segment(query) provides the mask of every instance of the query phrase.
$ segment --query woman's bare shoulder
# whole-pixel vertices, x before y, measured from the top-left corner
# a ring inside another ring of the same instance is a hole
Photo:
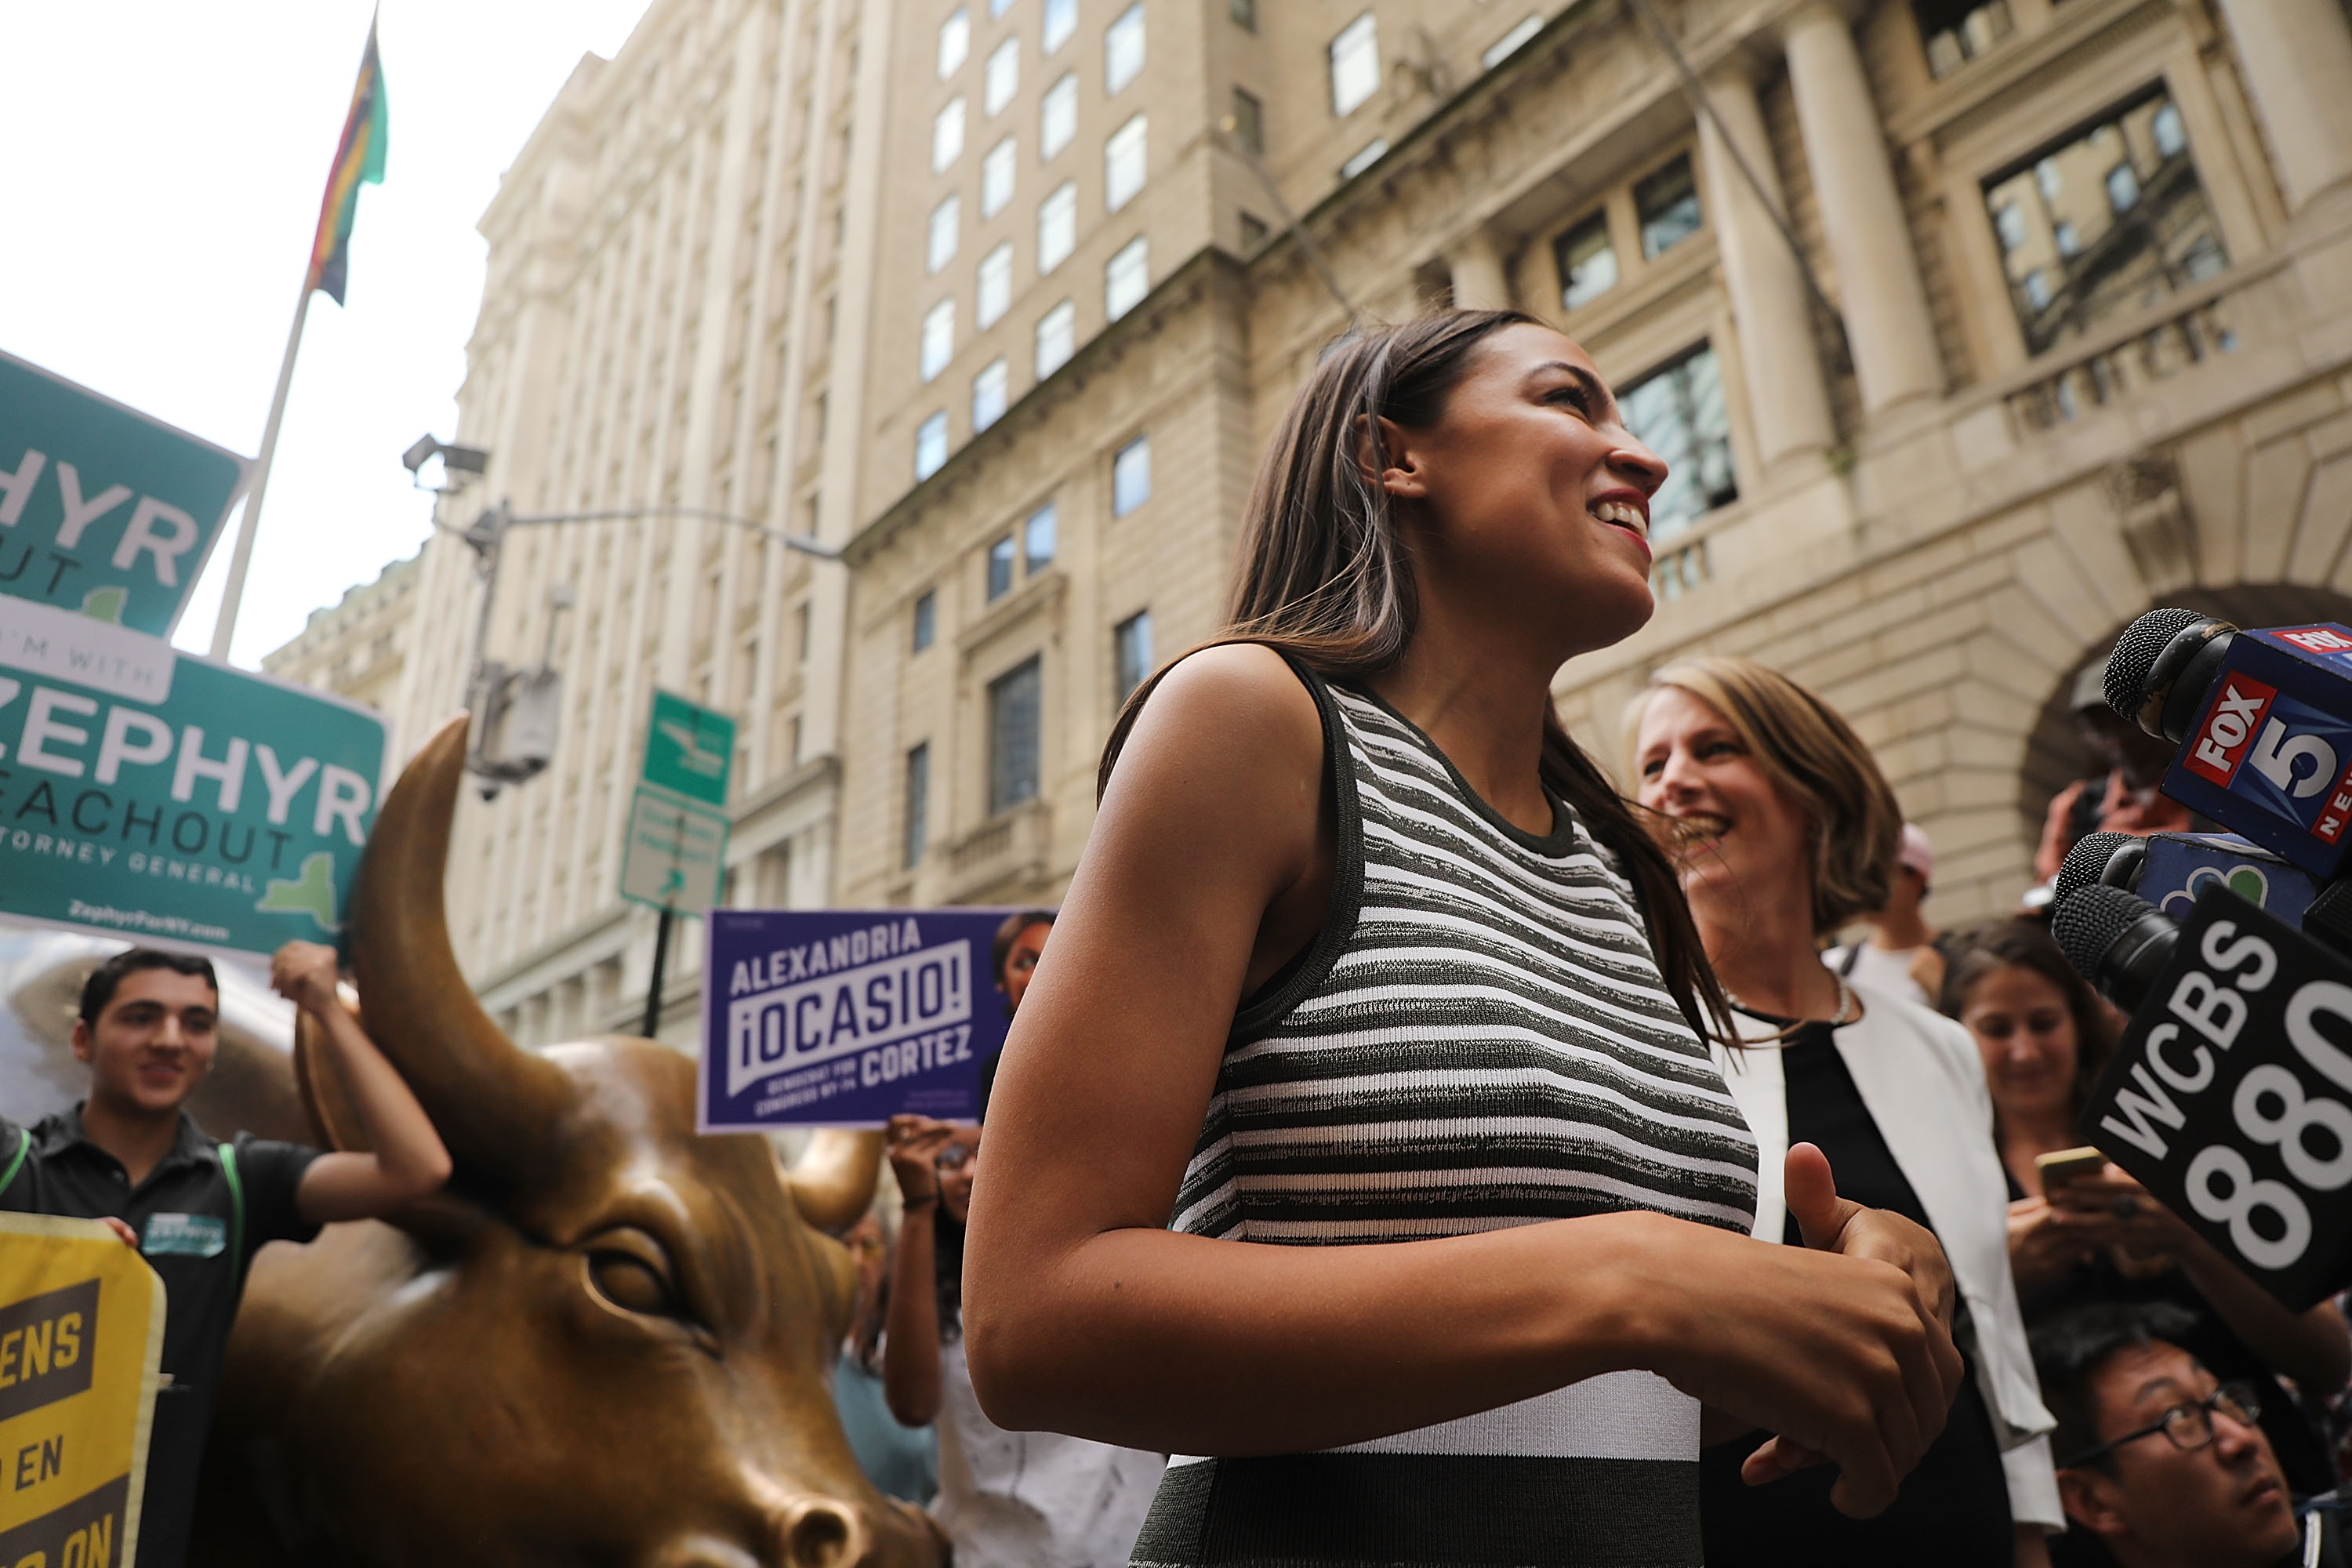
[[[1318,704],[1298,674],[1276,650],[1258,643],[1229,643],[1210,647],[1183,658],[1167,671],[1144,705],[1130,737],[1129,750],[1160,755],[1171,742],[1186,751],[1246,762],[1252,767],[1283,773],[1303,770],[1320,778],[1324,741]]]

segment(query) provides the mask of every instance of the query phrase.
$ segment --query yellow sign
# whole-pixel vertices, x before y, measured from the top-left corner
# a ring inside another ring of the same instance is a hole
[[[0,1564],[7,1568],[132,1568],[165,1317],[165,1288],[141,1255],[99,1221],[0,1213]]]

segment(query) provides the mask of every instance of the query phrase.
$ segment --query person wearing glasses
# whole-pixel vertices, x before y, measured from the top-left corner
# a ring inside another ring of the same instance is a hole
[[[2072,1525],[2053,1562],[2066,1564],[2112,1563],[2123,1568],[2282,1568],[2284,1564],[2342,1564],[2332,1509],[2299,1517],[2283,1470],[2260,1424],[2262,1394],[2251,1381],[2219,1382],[2181,1346],[2196,1328],[2192,1314],[2168,1303],[2086,1307],[2045,1324],[2031,1336],[2043,1398],[2054,1416],[2059,1489]]]
[[[961,1318],[964,1237],[982,1141],[982,1127],[903,1114],[890,1120],[885,1143],[904,1205],[882,1350],[884,1394],[892,1416],[906,1426],[938,1425],[938,1495],[931,1510],[952,1542],[956,1568],[1119,1568],[1126,1563],[1160,1484],[1166,1457],[1051,1433],[1007,1431],[992,1423],[980,1407],[965,1358]],[[1017,1011],[1055,918],[1050,910],[1024,910],[1007,918],[992,943],[995,980],[1010,1011]],[[996,1060],[982,1064],[982,1112],[985,1116]]]

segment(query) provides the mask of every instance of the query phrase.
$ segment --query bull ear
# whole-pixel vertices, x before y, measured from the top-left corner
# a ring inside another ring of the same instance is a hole
[[[372,1147],[347,1084],[324,1040],[322,1029],[307,1011],[296,1010],[293,1063],[298,1091],[318,1146],[340,1152],[370,1152]],[[347,985],[338,988],[344,1002],[358,1015],[355,995]]]
[[[414,1092],[452,1153],[460,1177],[486,1178],[504,1190],[520,1190],[545,1173],[546,1150],[576,1098],[570,1079],[555,1064],[517,1047],[481,1008],[453,954],[445,921],[444,882],[457,796],[463,775],[469,721],[463,714],[445,724],[419,751],[383,804],[362,858],[352,907],[351,951],[373,1038]]]
[[[855,1224],[871,1205],[877,1184],[883,1148],[882,1131],[821,1128],[786,1174],[785,1184],[803,1219],[817,1230],[836,1235]]]

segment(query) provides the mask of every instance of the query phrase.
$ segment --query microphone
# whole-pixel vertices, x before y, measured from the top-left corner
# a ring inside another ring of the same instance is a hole
[[[2173,958],[2179,942],[2180,926],[2147,900],[2121,888],[2095,883],[2078,889],[2056,907],[2051,932],[2074,968],[2111,1002],[2127,1013],[2137,1013]]]
[[[2115,1054],[2087,1099],[2077,1130],[2291,1310],[2300,1311],[2352,1282],[2352,963],[2216,882],[2208,883],[2179,922],[2135,894],[2095,881],[2075,889],[2053,914],[2053,931],[2074,966],[2131,1016]]]
[[[2116,713],[2181,748],[2163,783],[2164,794],[2326,880],[2336,876],[2352,839],[2352,627],[2328,623],[2252,631],[2187,609],[2164,607],[2141,616],[2120,638],[2107,664],[2103,694]]]
[[[2053,908],[2084,885],[2102,884],[2135,892],[2177,920],[2185,917],[2204,886],[2216,881],[2278,917],[2333,942],[2336,933],[2317,929],[2309,912],[2323,894],[2320,883],[2287,861],[2237,835],[2168,832],[2138,837],[2115,832],[2095,832],[2078,841],[2052,881]]]

